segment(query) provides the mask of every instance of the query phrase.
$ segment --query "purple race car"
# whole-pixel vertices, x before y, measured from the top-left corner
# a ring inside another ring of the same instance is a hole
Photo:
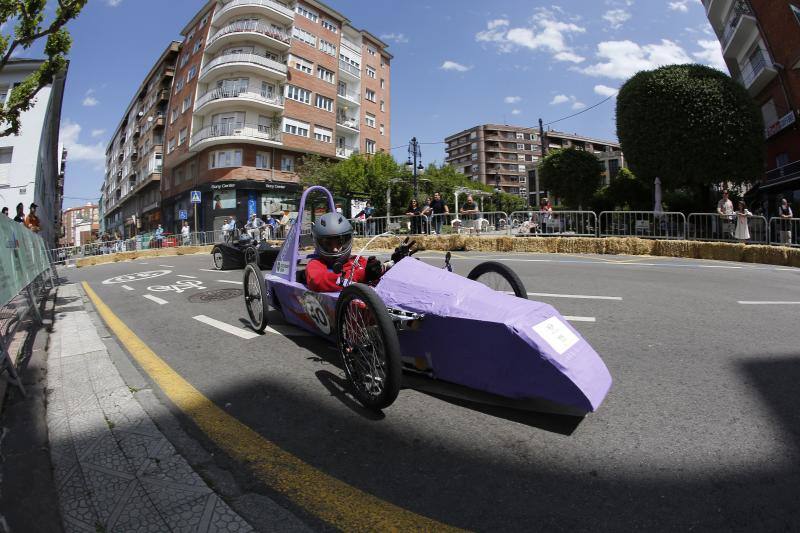
[[[528,300],[524,286],[516,274],[504,264],[493,262],[480,263],[466,278],[407,256],[385,273],[375,287],[354,283],[335,293],[315,293],[305,285],[304,266],[310,256],[299,253],[302,225],[298,223],[292,227],[270,273],[265,276],[256,264],[247,264],[244,276],[244,298],[253,327],[262,332],[267,326],[267,312],[269,304],[281,312],[287,322],[336,342],[355,396],[364,406],[375,410],[387,407],[398,397],[403,370],[475,390],[494,397],[531,403],[536,409],[582,416],[597,409],[611,387],[611,377],[604,363],[591,347],[554,308],[546,304]],[[311,187],[303,193],[297,220],[301,221],[309,192],[325,194],[330,211],[334,209],[333,196],[323,187]]]

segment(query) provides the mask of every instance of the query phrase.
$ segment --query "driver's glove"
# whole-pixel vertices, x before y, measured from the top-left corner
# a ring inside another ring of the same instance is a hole
[[[416,247],[416,241],[411,241],[409,244],[409,237],[406,238],[401,245],[397,247],[391,257],[392,263],[396,263],[404,258],[413,255],[417,251]]]
[[[383,266],[379,260],[374,256],[370,256],[367,261],[365,271],[365,280],[367,283],[375,281],[379,279],[383,273]]]

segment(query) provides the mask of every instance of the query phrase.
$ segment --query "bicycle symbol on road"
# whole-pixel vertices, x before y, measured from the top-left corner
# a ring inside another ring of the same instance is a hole
[[[163,276],[171,273],[171,270],[156,270],[154,271],[149,271],[123,275],[110,278],[102,282],[104,284],[114,284],[127,283]]]
[[[187,290],[194,289],[206,289],[206,287],[202,286],[203,282],[199,280],[180,280],[173,284],[169,285],[157,285],[148,287],[147,290],[151,292],[171,292],[181,293]]]

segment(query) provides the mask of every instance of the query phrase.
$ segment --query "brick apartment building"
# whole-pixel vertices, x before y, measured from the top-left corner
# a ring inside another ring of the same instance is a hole
[[[538,128],[491,124],[477,126],[446,137],[446,162],[474,181],[493,186],[498,184],[503,191],[512,194],[535,197],[535,177],[536,167],[541,156],[541,141]],[[619,143],[550,130],[545,132],[545,150],[572,147],[577,149],[590,151],[595,154],[605,167],[604,179],[606,184],[626,164]]]
[[[764,121],[767,148],[765,174],[762,181],[747,195],[770,216],[777,216],[777,206],[781,197],[786,197],[798,209],[800,205],[800,130],[797,123],[797,115],[800,111],[800,0],[703,0],[707,16],[721,43],[724,58],[732,76],[744,86],[760,108]]]
[[[387,45],[366,31],[355,29],[344,15],[317,1],[305,0],[288,5],[274,0],[213,0],[207,3],[180,32],[184,36],[169,104],[165,137],[164,177],[161,182],[162,210],[167,231],[176,231],[182,212],[191,213],[190,190],[200,190],[203,198],[198,210],[198,230],[218,229],[226,217],[235,215],[240,224],[252,214],[267,216],[281,210],[294,211],[300,188],[295,170],[304,154],[315,154],[332,159],[344,159],[357,152],[370,154],[390,149],[390,55],[386,50]]]
[[[106,150],[106,177],[101,189],[101,204],[103,209],[104,229],[111,234],[115,232],[126,238],[155,229],[161,221],[160,198],[160,181],[162,172],[165,119],[180,43],[176,41],[171,43],[160,56],[134,95]]]
[[[80,246],[95,239],[98,235],[99,229],[99,212],[98,205],[88,204],[83,206],[75,207],[64,210],[62,214],[62,223],[63,233],[59,245],[63,247],[70,246]]]

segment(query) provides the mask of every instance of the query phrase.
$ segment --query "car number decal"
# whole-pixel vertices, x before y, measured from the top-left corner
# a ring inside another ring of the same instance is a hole
[[[580,340],[558,317],[553,316],[531,328],[543,339],[560,355],[562,355]]]
[[[314,293],[309,291],[304,294],[302,300],[303,307],[308,315],[322,332],[327,335],[331,333],[331,325],[326,311]]]
[[[275,272],[278,274],[288,274],[289,272],[289,262],[283,261],[278,261],[277,263],[276,261]]]

